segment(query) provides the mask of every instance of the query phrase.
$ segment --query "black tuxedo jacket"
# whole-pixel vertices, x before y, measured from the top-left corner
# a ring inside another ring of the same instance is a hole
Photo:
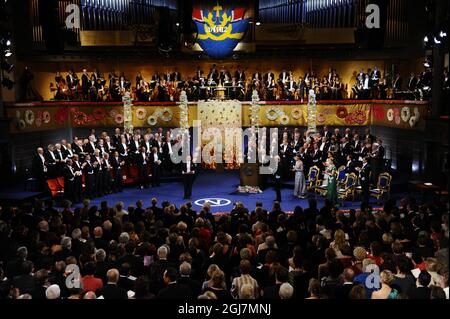
[[[136,141],[132,140],[129,144],[128,146],[129,150],[130,153],[134,153],[139,150],[138,147],[140,147],[141,144],[138,140],[138,146],[136,146]]]
[[[116,171],[121,169],[120,160],[121,162],[120,157],[117,159],[114,157],[113,157],[109,159],[110,164],[113,168]]]
[[[364,188],[368,189],[370,186],[370,175],[371,169],[369,164],[368,163],[365,167],[364,166],[360,172],[360,179],[362,188],[364,189]]]
[[[136,154],[136,162],[138,166],[138,167],[142,167],[149,164],[150,163],[150,159],[146,156],[148,155],[144,153],[145,155],[145,165],[144,162],[143,153],[138,153],[140,154]]]
[[[69,182],[73,182],[75,177],[75,175],[70,171],[69,166],[66,165],[63,170],[63,174],[65,183]],[[72,171],[75,172],[75,171],[72,167]]]
[[[192,298],[192,294],[191,290],[188,285],[177,283],[173,283],[160,290],[157,296],[157,299],[167,299],[180,300],[184,300]]]
[[[34,174],[40,175],[44,173],[44,164],[41,159],[39,155],[37,153],[33,158],[33,164]],[[44,158],[45,160],[45,155]]]
[[[128,155],[127,148],[128,150],[128,145],[125,145],[125,147],[120,143],[121,144],[117,144],[116,149],[118,151],[119,155],[123,157],[124,156],[125,156],[126,151]]]
[[[121,288],[116,285],[110,284],[108,284],[103,287],[96,290],[95,294],[99,297],[99,296],[103,296],[105,300],[106,299],[128,299],[127,292],[125,289]]]
[[[47,164],[47,165],[52,166],[56,164],[56,160],[51,156],[50,151],[46,150],[48,151],[45,151],[44,156],[45,160]],[[53,154],[54,156],[54,153]],[[55,157],[56,159],[56,156]]]
[[[95,150],[96,147],[97,149],[97,147],[94,143],[94,147],[90,144],[92,143],[89,143],[85,145],[84,148],[85,152],[91,155],[93,155]]]

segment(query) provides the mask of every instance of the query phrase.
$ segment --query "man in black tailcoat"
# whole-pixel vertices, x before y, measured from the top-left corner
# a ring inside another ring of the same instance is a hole
[[[276,197],[275,201],[280,202],[282,201],[281,194],[281,185],[283,170],[283,169],[280,156],[276,156],[275,159],[277,167],[273,169],[272,168],[274,184],[274,189],[276,193]]]
[[[191,199],[192,193],[192,188],[195,176],[195,165],[192,161],[190,156],[186,156],[186,163],[182,163],[182,173],[183,177],[184,193],[184,199]]]
[[[368,165],[369,158],[364,156],[363,160],[363,164],[362,168],[359,169],[360,175],[360,181],[362,189],[362,199],[361,208],[362,210],[366,209],[369,204],[370,194],[370,175],[371,169],[369,163]]]

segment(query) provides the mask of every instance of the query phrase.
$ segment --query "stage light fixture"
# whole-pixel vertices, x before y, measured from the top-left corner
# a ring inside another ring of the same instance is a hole
[[[425,36],[424,38],[424,42],[427,43],[428,43],[429,39],[428,36]]]
[[[256,23],[256,26],[260,26],[261,24],[260,20],[259,22],[258,20]]]
[[[439,35],[442,39],[443,38],[447,36],[447,33],[443,31],[441,31]]]
[[[9,57],[13,54],[12,53],[9,49],[4,51],[4,55],[5,57]]]
[[[7,72],[8,73],[9,73],[13,70],[14,66],[13,64],[9,64],[8,62],[4,61],[2,61],[1,64],[1,69]]]
[[[441,41],[439,40],[435,37],[434,38],[434,43],[437,44],[441,44]]]
[[[10,40],[7,40],[6,42],[6,46],[11,46],[11,44],[12,44]]]
[[[174,24],[178,27],[180,26],[180,23],[176,22],[178,23]]]

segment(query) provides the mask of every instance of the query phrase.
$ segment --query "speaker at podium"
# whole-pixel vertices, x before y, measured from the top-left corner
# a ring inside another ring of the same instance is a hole
[[[260,187],[261,181],[259,171],[259,165],[256,163],[242,163],[240,169],[240,185],[243,186],[247,186]]]

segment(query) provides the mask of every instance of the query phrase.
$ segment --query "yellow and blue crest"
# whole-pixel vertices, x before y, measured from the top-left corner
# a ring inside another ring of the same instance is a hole
[[[193,11],[193,19],[197,26],[198,32],[197,41],[202,49],[210,56],[214,58],[222,58],[231,54],[236,46],[242,39],[248,27],[249,19],[244,19],[245,9],[243,8],[233,8],[225,9],[219,5],[215,5],[212,10],[204,9],[199,9],[195,8]]]

